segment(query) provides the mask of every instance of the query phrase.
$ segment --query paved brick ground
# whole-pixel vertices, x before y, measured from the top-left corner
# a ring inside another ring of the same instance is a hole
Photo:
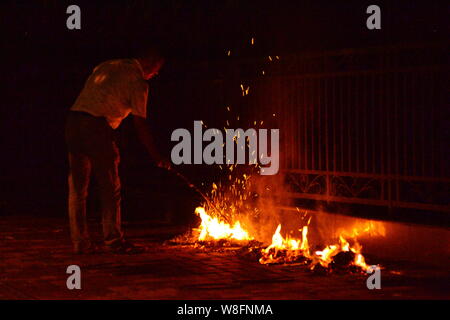
[[[151,247],[145,254],[131,256],[104,254],[82,256],[72,255],[65,219],[2,217],[0,224],[0,299],[399,299],[422,298],[450,298],[450,275],[445,265],[441,270],[390,261],[382,263],[387,267],[382,272],[382,289],[369,291],[365,286],[365,275],[335,275],[321,276],[313,275],[302,266],[265,266],[243,257],[232,250],[225,252],[202,251],[191,247],[167,246],[162,242],[185,230],[181,228],[154,222],[124,226],[129,238],[136,242]],[[80,265],[82,272],[82,290],[67,290],[66,285],[66,267],[72,264]]]

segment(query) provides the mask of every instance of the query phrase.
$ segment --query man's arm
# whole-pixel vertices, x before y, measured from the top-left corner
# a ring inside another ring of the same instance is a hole
[[[170,163],[161,156],[156,147],[153,137],[151,133],[150,127],[144,118],[134,115],[133,116],[133,120],[135,128],[136,128],[137,134],[141,142],[146,148],[151,158],[154,160],[158,167],[163,167],[170,170]]]

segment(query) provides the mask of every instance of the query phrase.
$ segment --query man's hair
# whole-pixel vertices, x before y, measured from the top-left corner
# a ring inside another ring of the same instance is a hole
[[[134,56],[135,58],[142,59],[156,63],[159,62],[163,62],[165,59],[163,54],[161,48],[153,45],[152,46],[148,46],[142,47],[136,50],[136,52]]]

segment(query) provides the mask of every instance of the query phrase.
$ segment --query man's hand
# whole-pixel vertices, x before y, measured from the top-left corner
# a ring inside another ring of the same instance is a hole
[[[157,166],[160,168],[162,168],[170,171],[171,169],[172,171],[172,163],[171,165],[170,161],[163,159],[161,159],[161,160],[157,162]]]

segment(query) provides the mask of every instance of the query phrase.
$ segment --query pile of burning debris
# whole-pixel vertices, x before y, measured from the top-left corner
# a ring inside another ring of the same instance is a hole
[[[374,226],[369,221],[367,225],[352,229],[352,232],[341,232],[336,243],[322,247],[316,246],[314,251],[311,247],[308,240],[308,232],[311,219],[310,217],[306,225],[299,229],[301,235],[300,239],[287,236],[283,237],[281,233],[281,223],[276,229],[272,237],[272,242],[268,246],[252,237],[238,220],[231,224],[210,215],[204,207],[198,207],[195,212],[202,219],[199,227],[194,229],[189,233],[175,239],[170,243],[180,245],[190,245],[203,250],[212,250],[219,251],[234,250],[237,254],[265,265],[286,264],[302,265],[317,274],[338,273],[353,273],[364,272],[369,268],[361,252],[362,248],[357,239],[358,235],[373,230]]]
[[[200,225],[189,232],[170,241],[169,244],[192,246],[201,250],[228,251],[234,250],[239,254],[265,265],[282,264],[302,264],[315,273],[322,274],[333,272],[364,272],[369,268],[361,252],[362,248],[357,239],[360,234],[373,230],[371,225],[352,228],[352,232],[344,231],[337,235],[332,244],[311,246],[308,239],[308,235],[311,218],[299,229],[300,237],[282,236],[281,231],[282,227],[280,223],[272,236],[272,242],[267,245],[256,234],[252,234],[253,226],[260,223],[261,212],[270,211],[268,207],[258,202],[263,197],[261,192],[254,192],[254,188],[259,189],[252,182],[253,173],[258,172],[261,168],[259,164],[255,162],[254,166],[246,166],[246,173],[240,172],[235,164],[217,165],[222,172],[221,176],[226,177],[228,181],[224,183],[212,183],[212,188],[206,197],[198,188],[194,188],[205,200],[202,206],[196,208],[195,212],[201,220]],[[277,184],[276,188],[269,188],[265,185],[262,192],[266,192],[270,198],[275,191],[283,189]]]
[[[212,219],[205,213],[203,208],[197,208],[197,212],[201,213],[202,222],[199,228],[199,234],[198,243],[202,243],[203,246],[228,246],[232,245],[237,246],[241,242],[241,248],[240,253],[257,259],[259,263],[268,265],[277,264],[303,264],[316,273],[341,272],[353,272],[366,271],[368,267],[361,252],[362,247],[354,237],[352,247],[342,234],[340,235],[338,244],[327,245],[324,249],[312,252],[308,242],[308,224],[300,229],[301,235],[301,239],[295,239],[288,236],[284,238],[281,234],[281,225],[278,226],[273,235],[271,244],[265,247],[262,243],[253,239],[241,226],[239,222],[236,222],[233,227],[223,222],[218,224],[216,219]]]
[[[362,248],[357,239],[361,233],[373,231],[373,225],[353,227],[351,232],[345,231],[341,232],[332,240],[333,244],[311,246],[308,239],[308,235],[311,218],[299,229],[299,237],[282,236],[281,231],[282,226],[279,224],[272,236],[272,242],[268,245],[263,243],[253,232],[253,226],[261,223],[260,215],[262,211],[270,209],[263,204],[255,205],[255,199],[263,198],[256,192],[252,192],[251,183],[253,173],[259,173],[262,168],[258,162],[250,162],[255,164],[247,166],[246,174],[237,173],[236,166],[228,161],[226,165],[217,165],[228,179],[225,184],[213,183],[210,193],[206,196],[196,188],[194,189],[203,197],[206,202],[195,210],[201,221],[200,226],[168,243],[178,245],[188,245],[203,250],[212,250],[219,251],[234,250],[240,254],[255,260],[264,265],[283,264],[298,264],[306,266],[309,270],[320,274],[332,272],[363,272],[369,269],[361,252]],[[238,134],[233,137],[237,150],[243,154],[249,153],[249,157],[257,157],[256,150],[251,150],[248,136],[245,144],[238,144],[239,137],[239,130],[231,131]],[[242,127],[244,119],[232,114],[231,107],[227,104],[226,109],[232,120],[237,119],[238,127]],[[272,189],[265,187],[263,192],[267,189],[269,197],[281,189],[279,186]],[[242,95],[246,96],[249,92],[249,86],[241,84]],[[253,127],[264,125],[263,120],[253,120]],[[281,58],[269,56],[267,60],[271,63]],[[226,120],[225,131],[228,135],[230,121]],[[271,119],[276,117],[276,113],[272,113]],[[201,126],[208,127],[202,121]],[[253,37],[250,45],[254,44]],[[242,220],[243,216],[248,219]]]

